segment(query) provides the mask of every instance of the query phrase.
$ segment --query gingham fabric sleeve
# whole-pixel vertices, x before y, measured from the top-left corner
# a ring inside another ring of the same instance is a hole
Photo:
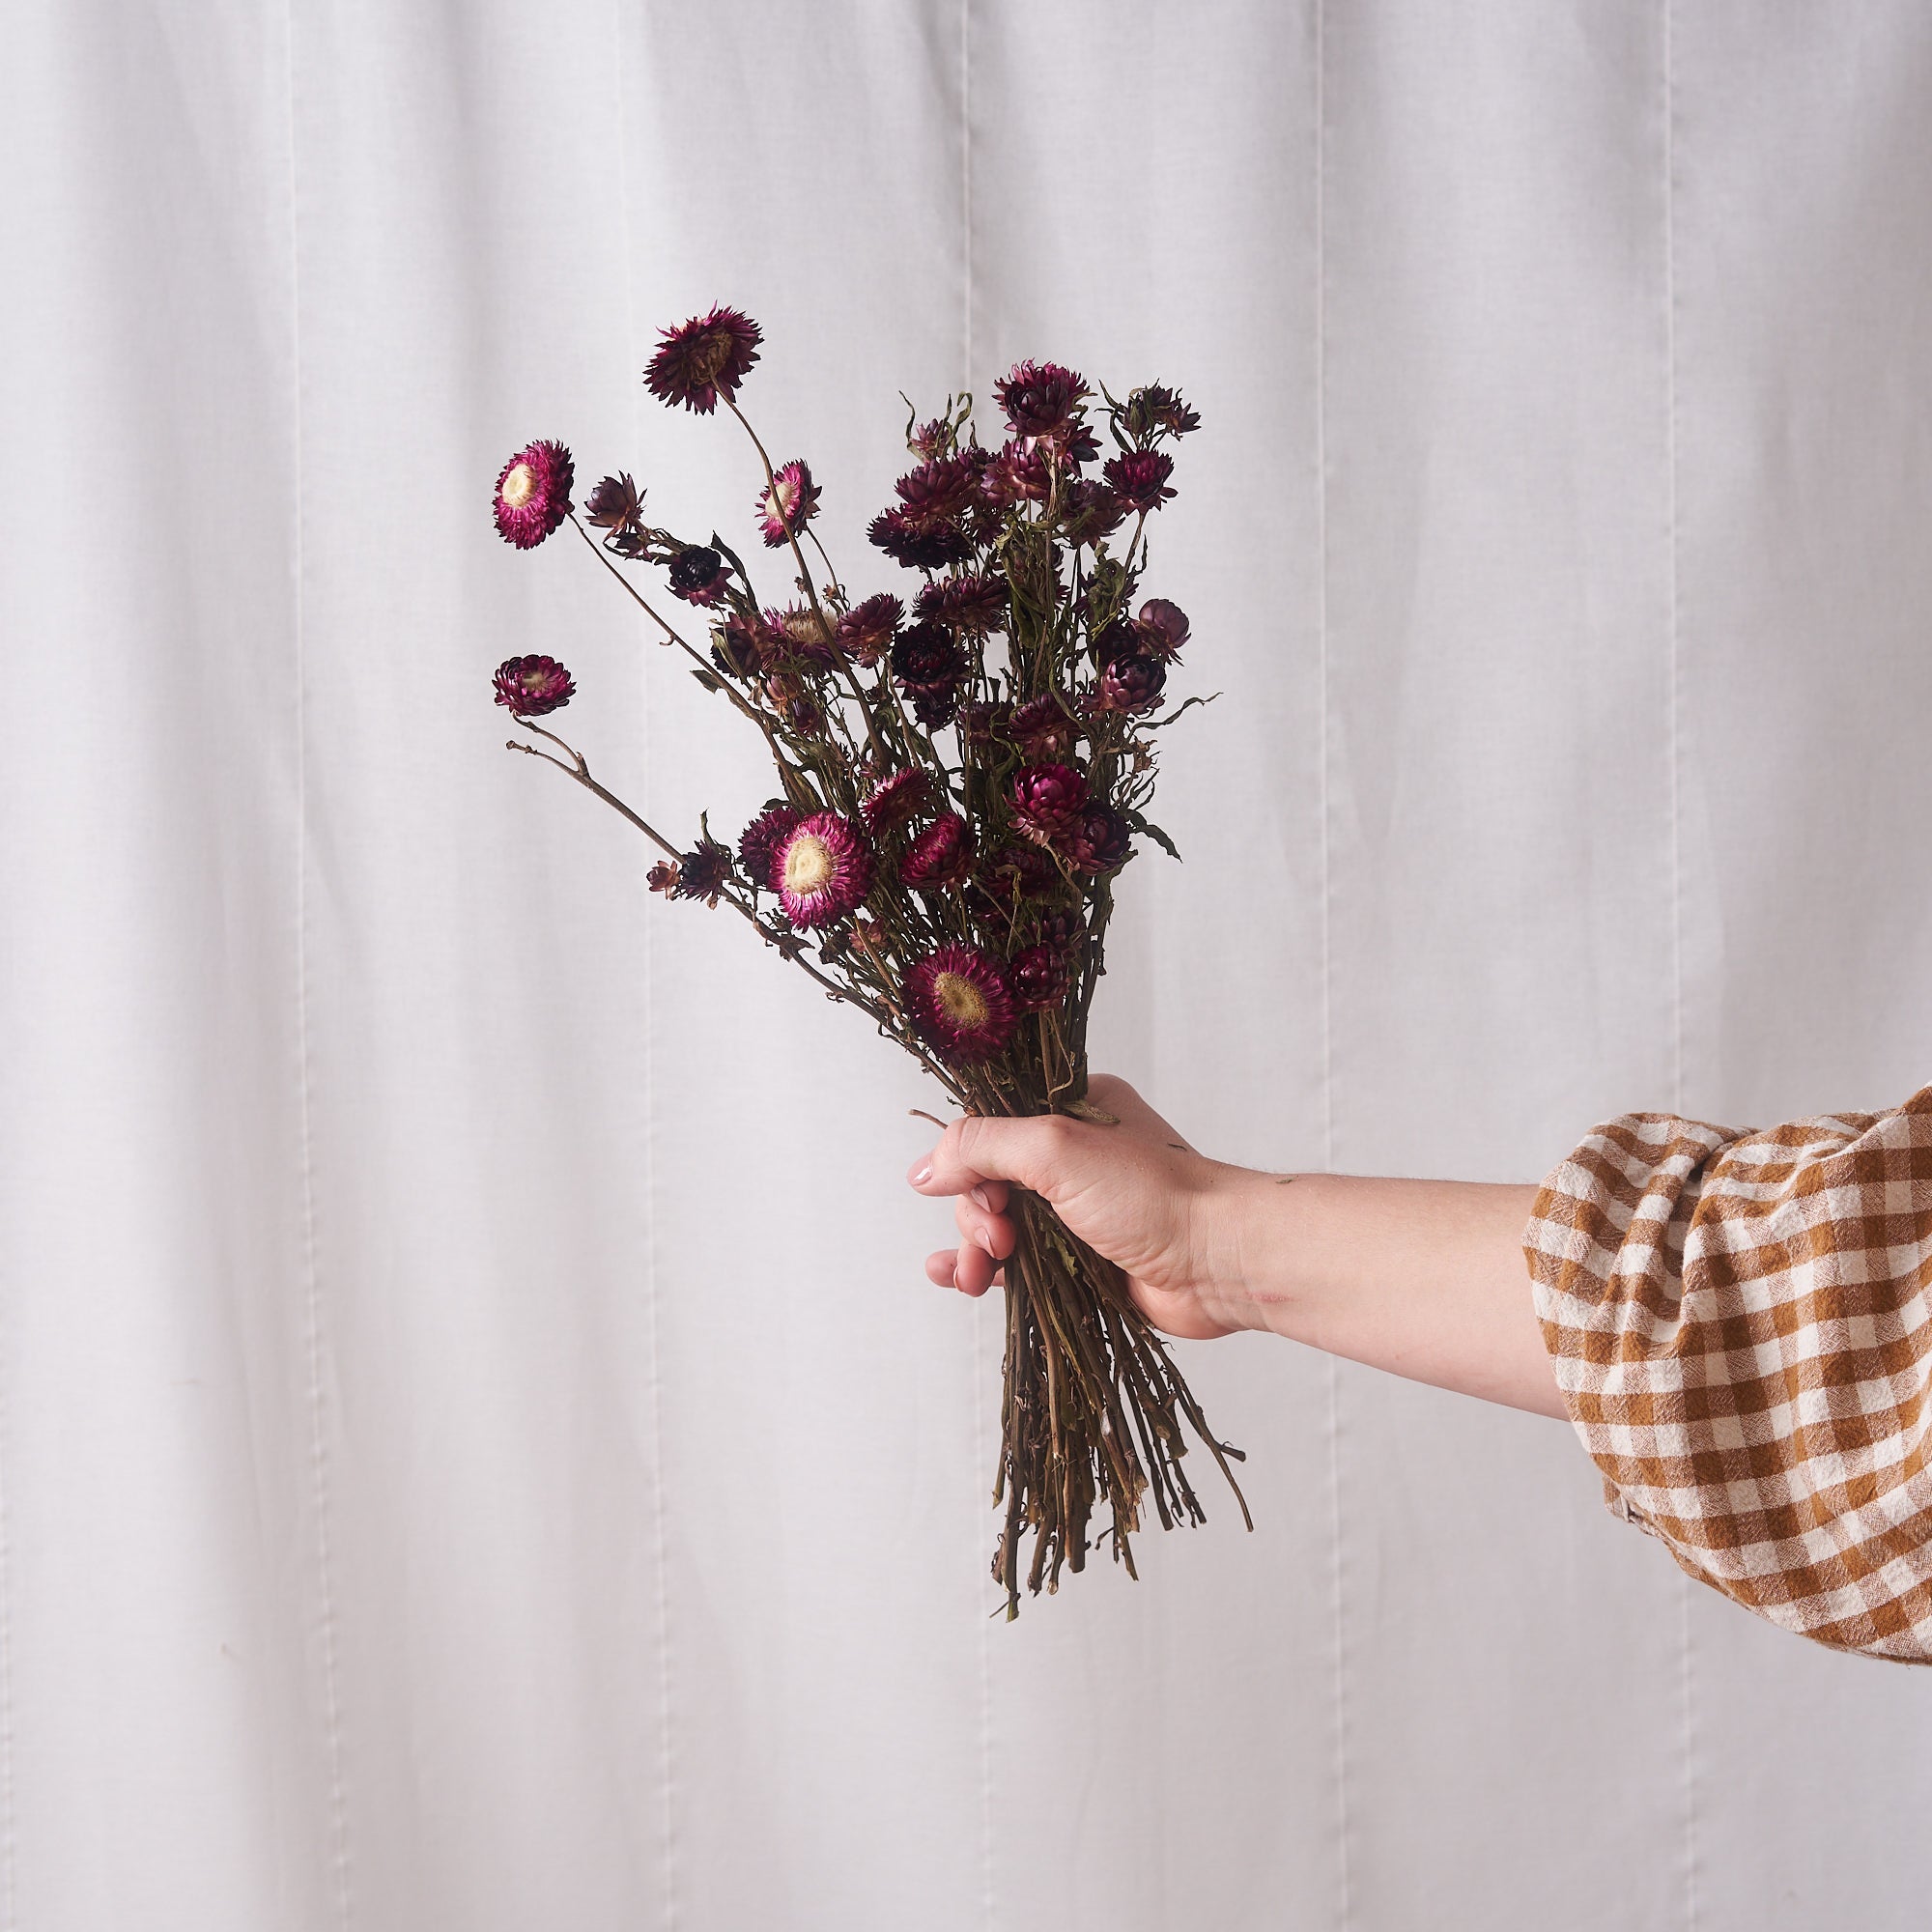
[[[1932,1475],[1927,1469],[1932,1384],[1932,1086],[1890,1112],[1823,1116],[1761,1130],[1733,1130],[1657,1114],[1628,1114],[1596,1128],[1542,1183],[1523,1239],[1537,1312],[1575,1429],[1602,1472],[1611,1512],[1659,1537],[1687,1572],[1781,1627],[1830,1645],[1901,1661],[1932,1663]]]

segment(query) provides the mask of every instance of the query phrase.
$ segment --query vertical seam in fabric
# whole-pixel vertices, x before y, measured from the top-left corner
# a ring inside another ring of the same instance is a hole
[[[961,389],[970,393],[973,382],[974,226],[972,156],[972,0],[960,0],[959,73],[961,196]],[[997,1925],[994,1841],[993,1708],[990,1619],[982,1615],[977,1618],[979,1642],[981,1867],[981,1921],[990,1930]],[[974,1323],[973,1365],[973,1410],[976,1437],[982,1426],[979,1420],[991,1412],[987,1401],[987,1325],[983,1321]],[[973,1532],[976,1539],[975,1574],[978,1570],[978,1539],[983,1535],[983,1522],[976,1508]]]
[[[660,1823],[663,1850],[663,1926],[671,1932],[678,1920],[675,1818],[674,1680],[668,1603],[668,1509],[665,1469],[664,1379],[659,1296],[659,1243],[656,1212],[658,1117],[655,1072],[654,977],[651,941],[657,922],[648,916],[642,920],[642,1037],[644,1114],[644,1173],[642,1194],[645,1223],[646,1331],[650,1359],[647,1385],[653,1468],[653,1533],[656,1583],[661,1802]],[[617,3],[612,8],[617,126],[619,210],[622,235],[626,355],[634,355],[638,345],[626,64],[625,9]],[[650,654],[639,656],[639,749],[645,769],[649,768],[650,705],[648,693]],[[632,393],[634,446],[640,400]]]
[[[1330,800],[1329,578],[1326,343],[1327,330],[1326,229],[1327,81],[1325,0],[1314,0],[1315,163],[1314,167],[1315,314],[1314,349],[1318,670],[1320,712],[1319,804],[1321,877],[1321,1067],[1324,1171],[1333,1172],[1335,1155],[1332,995],[1332,837]],[[1346,1929],[1352,1916],[1348,1789],[1348,1719],[1339,1366],[1332,1355],[1326,1359],[1331,1486],[1333,1674],[1335,1743],[1334,1770],[1337,1827],[1338,1924]]]
[[[311,1092],[312,1052],[308,992],[308,810],[306,746],[306,645],[303,592],[305,576],[298,190],[295,5],[284,7],[290,214],[289,252],[293,501],[292,560],[296,737],[296,958],[297,1055],[303,1263],[306,1290],[306,1346],[311,1435],[311,1503],[314,1510],[329,1801],[328,1829],[336,1920],[345,1929],[352,1923],[352,1884],[337,1646],[337,1618],[331,1576],[330,1493],[323,1366],[325,1350],[315,1204],[315,1173]]]
[[[1672,1108],[1681,1117],[1686,1104],[1683,945],[1683,857],[1681,807],[1682,656],[1681,558],[1676,247],[1676,119],[1675,19],[1673,0],[1661,0],[1662,152],[1664,301],[1663,305],[1667,629],[1667,733],[1672,953]],[[1680,1674],[1682,1785],[1684,1819],[1684,1911],[1687,1932],[1695,1932],[1699,1914],[1695,1747],[1694,1662],[1690,1578],[1681,1574],[1676,1580],[1680,1601]]]
[[[16,1812],[14,1776],[14,1709],[13,1688],[13,1649],[10,1499],[5,1471],[6,1443],[9,1416],[6,1401],[6,1347],[11,1341],[11,1331],[0,1325],[0,1932],[17,1932],[15,1869],[16,1865]]]

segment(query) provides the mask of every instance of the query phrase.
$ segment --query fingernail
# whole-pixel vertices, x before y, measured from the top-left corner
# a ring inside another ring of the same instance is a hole
[[[923,1162],[913,1168],[908,1177],[910,1183],[915,1186],[923,1186],[930,1180],[932,1174],[931,1162]]]
[[[991,1202],[982,1184],[975,1184],[969,1191],[971,1199],[988,1212],[994,1211]]]
[[[991,1259],[997,1259],[994,1253],[991,1237],[989,1234],[982,1230],[974,1232],[973,1240]]]

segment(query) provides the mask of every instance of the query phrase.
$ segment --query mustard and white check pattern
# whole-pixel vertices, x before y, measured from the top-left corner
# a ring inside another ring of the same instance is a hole
[[[1626,1114],[1596,1128],[1543,1182],[1524,1237],[1538,1313],[1575,1429],[1602,1471],[1611,1511],[1658,1536],[1689,1573],[1775,1623],[1829,1645],[1902,1661],[1932,1663],[1932,1086],[1890,1112],[1820,1116],[1761,1130],[1732,1130],[1658,1114]]]

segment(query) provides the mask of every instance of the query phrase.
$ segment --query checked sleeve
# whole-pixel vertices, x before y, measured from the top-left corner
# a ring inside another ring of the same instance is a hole
[[[1731,1130],[1658,1114],[1628,1114],[1597,1127],[1542,1183],[1524,1236],[1536,1308],[1575,1430],[1602,1472],[1610,1511],[1660,1538],[1687,1572],[1776,1624],[1829,1645],[1900,1661],[1932,1663],[1932,1473],[1927,1469],[1932,1384],[1932,1086],[1888,1113],[1822,1116],[1760,1130]]]

